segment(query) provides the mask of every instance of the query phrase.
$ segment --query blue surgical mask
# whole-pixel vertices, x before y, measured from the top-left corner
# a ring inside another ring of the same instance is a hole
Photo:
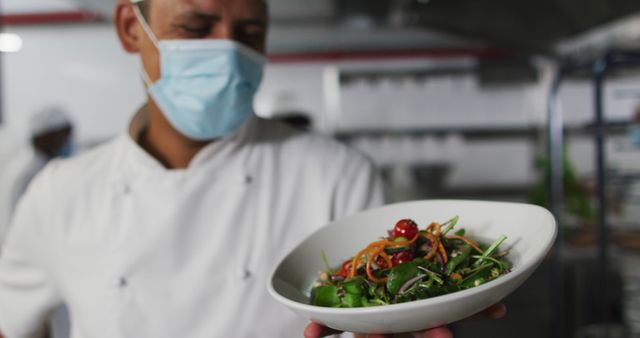
[[[63,158],[68,158],[72,156],[75,152],[75,143],[71,137],[65,142],[65,144],[60,150],[58,155]]]
[[[134,5],[137,17],[145,31],[160,51],[161,77],[156,83],[152,83],[144,70],[142,72],[150,94],[154,101],[174,128],[187,137],[194,140],[205,141],[223,137],[234,133],[253,115],[253,101],[262,79],[264,66],[266,61],[264,56],[246,46],[231,40],[158,40],[141,14],[139,8]]]
[[[633,146],[637,147],[635,148],[640,148],[640,125],[636,125],[636,126],[631,127],[629,131],[628,132],[628,136]]]

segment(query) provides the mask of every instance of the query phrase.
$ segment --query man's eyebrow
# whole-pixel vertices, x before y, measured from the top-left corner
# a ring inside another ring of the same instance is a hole
[[[197,11],[187,11],[187,12],[180,14],[176,16],[176,19],[193,20],[193,19],[201,21],[205,21],[212,22],[221,20],[221,16],[215,14],[211,14]]]
[[[238,20],[238,23],[242,25],[250,25],[267,26],[267,21],[263,19],[254,18],[251,18],[247,19],[242,19]]]

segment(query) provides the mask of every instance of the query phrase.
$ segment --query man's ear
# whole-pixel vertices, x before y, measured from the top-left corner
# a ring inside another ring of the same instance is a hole
[[[138,53],[139,51],[140,35],[139,24],[134,11],[133,4],[128,0],[119,0],[115,8],[113,18],[113,22],[117,32],[119,39],[124,50],[130,53]]]

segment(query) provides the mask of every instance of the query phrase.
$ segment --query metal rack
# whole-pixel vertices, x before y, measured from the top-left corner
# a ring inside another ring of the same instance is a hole
[[[640,67],[640,50],[609,50],[594,58],[579,60],[569,60],[563,63],[558,70],[551,88],[548,104],[548,136],[551,165],[550,196],[550,207],[559,224],[562,224],[563,196],[563,168],[564,124],[563,116],[560,106],[560,97],[559,92],[564,79],[568,76],[580,72],[591,72],[594,88],[594,129],[597,201],[596,206],[597,242],[598,260],[595,279],[598,290],[602,290],[597,296],[597,303],[595,317],[598,322],[606,323],[610,321],[609,314],[609,304],[607,291],[608,243],[609,231],[606,223],[607,215],[605,190],[606,182],[604,106],[603,95],[606,75],[612,70],[623,67]],[[559,231],[554,258],[553,278],[555,287],[554,304],[556,323],[554,330],[554,337],[566,337],[564,293],[564,280],[562,264],[559,254],[563,248],[564,238]]]

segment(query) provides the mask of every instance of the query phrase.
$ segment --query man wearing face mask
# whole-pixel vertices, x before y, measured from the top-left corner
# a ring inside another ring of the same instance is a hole
[[[119,0],[113,20],[125,51],[140,54],[142,65],[140,74],[149,94],[148,103],[135,114],[125,134],[95,150],[66,162],[53,163],[36,179],[19,206],[0,263],[0,330],[9,338],[38,337],[51,309],[66,303],[72,319],[72,337],[180,337],[199,338],[222,337],[299,337],[306,323],[268,297],[265,286],[271,269],[288,250],[324,223],[382,202],[380,182],[369,160],[337,143],[254,115],[251,104],[262,77],[268,20],[266,3],[262,0]],[[306,330],[307,337],[318,337],[332,332],[313,323]],[[437,329],[426,334],[449,336],[447,329]]]
[[[29,124],[30,136],[30,144],[19,151],[12,157],[8,161],[0,176],[0,248],[15,208],[19,200],[23,195],[32,179],[41,171],[50,160],[57,158],[65,158],[71,156],[73,152],[73,129],[72,122],[64,111],[57,107],[47,107],[30,117]]]

